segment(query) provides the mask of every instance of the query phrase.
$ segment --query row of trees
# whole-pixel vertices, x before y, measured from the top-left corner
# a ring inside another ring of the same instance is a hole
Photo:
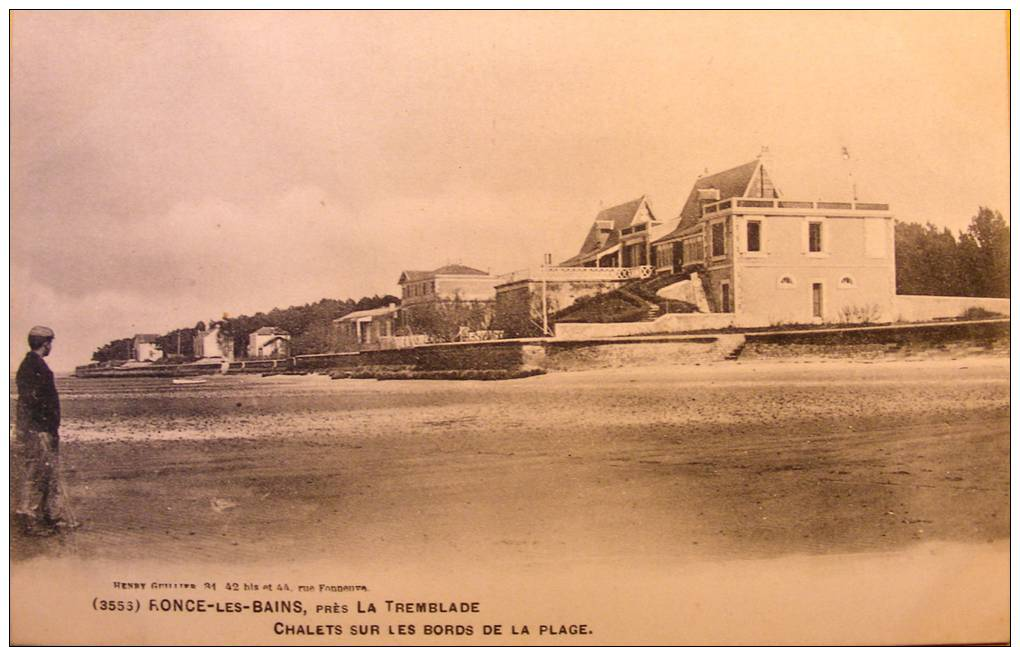
[[[956,236],[947,228],[940,230],[931,223],[925,225],[902,222],[896,223],[896,281],[898,294],[992,297],[1010,297],[1010,229],[1001,213],[982,206],[967,228]]]
[[[357,300],[323,299],[315,303],[281,309],[275,308],[269,312],[225,318],[210,324],[220,324],[222,336],[233,340],[235,356],[247,355],[249,334],[264,326],[282,328],[291,334],[291,349],[294,354],[330,352],[336,347],[336,334],[332,321],[351,312],[399,304],[400,300],[392,295],[375,295]],[[156,343],[167,358],[179,357],[185,360],[194,358],[194,338],[197,333],[206,330],[206,324],[200,320],[194,327],[176,329],[159,336]],[[97,349],[91,359],[101,362],[131,359],[133,350],[131,337],[112,341]]]

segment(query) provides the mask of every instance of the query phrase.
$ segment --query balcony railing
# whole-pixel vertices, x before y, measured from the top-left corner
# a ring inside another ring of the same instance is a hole
[[[623,228],[621,231],[621,236],[626,236],[632,234],[643,232],[647,229],[647,223],[642,223],[629,227]]]
[[[731,198],[704,205],[702,211],[703,215],[722,212],[727,210],[747,208],[781,210],[787,209],[794,210],[836,210],[859,211],[886,211],[890,209],[889,204],[883,203],[855,202],[803,201],[779,199],[744,198]]]
[[[609,281],[646,278],[652,275],[653,269],[649,264],[635,267],[573,267],[543,266],[524,269],[501,275],[499,285],[507,284],[525,280],[539,281],[543,280],[552,281]]]

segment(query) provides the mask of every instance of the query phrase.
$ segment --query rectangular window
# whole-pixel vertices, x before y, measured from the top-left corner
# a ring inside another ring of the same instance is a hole
[[[757,221],[749,221],[747,224],[747,252],[757,252],[761,251],[761,223]]]
[[[653,247],[653,257],[655,261],[655,265],[658,267],[667,267],[672,265],[672,248],[668,246]]]
[[[731,300],[730,285],[727,283],[721,283],[721,312],[732,312],[731,307]]]
[[[809,252],[822,252],[822,223],[817,222],[809,223]]]
[[[823,317],[823,298],[822,294],[823,288],[821,283],[812,283],[812,313],[814,317]]]
[[[711,232],[712,242],[712,256],[725,256],[725,242],[724,227],[723,223],[712,224]]]

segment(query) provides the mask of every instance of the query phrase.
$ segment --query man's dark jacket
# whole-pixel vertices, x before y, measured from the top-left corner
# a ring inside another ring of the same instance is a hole
[[[18,390],[18,400],[16,424],[19,431],[28,432],[47,432],[57,436],[60,421],[60,405],[53,374],[44,360],[36,352],[29,352],[21,363],[16,375],[16,382]]]

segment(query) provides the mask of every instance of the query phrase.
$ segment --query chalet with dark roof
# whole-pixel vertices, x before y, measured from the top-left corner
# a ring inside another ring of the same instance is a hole
[[[780,194],[760,159],[717,173],[699,177],[692,188],[680,212],[676,228],[655,240],[653,247],[656,271],[681,271],[684,259],[690,263],[703,261],[703,251],[694,243],[702,218],[703,205],[736,197],[759,198],[779,198]],[[687,240],[687,247],[685,251],[683,240]]]
[[[602,210],[598,213],[585,238],[578,253],[569,259],[559,264],[563,267],[634,267],[647,265],[650,257],[653,231],[661,225],[653,213],[646,195],[637,199]]]

